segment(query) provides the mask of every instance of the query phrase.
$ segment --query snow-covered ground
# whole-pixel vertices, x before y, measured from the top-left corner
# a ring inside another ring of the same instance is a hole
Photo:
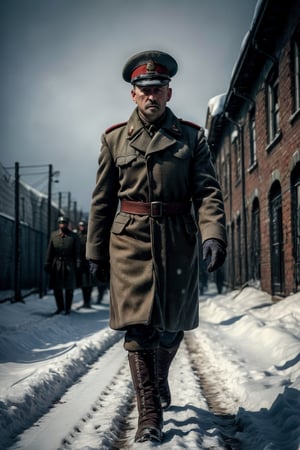
[[[171,407],[164,414],[164,443],[157,445],[146,443],[137,445],[133,443],[137,416],[133,391],[128,369],[127,356],[122,346],[123,333],[110,330],[108,326],[109,309],[107,293],[101,306],[94,303],[92,309],[75,309],[82,303],[80,290],[76,290],[72,313],[68,316],[51,314],[55,310],[53,295],[48,295],[42,299],[34,295],[25,299],[25,304],[0,303],[0,449],[45,450],[69,449],[73,450],[140,449],[158,448],[166,450],[185,449],[298,450],[300,446],[300,292],[274,304],[269,295],[251,287],[218,295],[211,284],[200,300],[200,326],[187,334],[171,368],[170,379],[173,400]],[[127,424],[121,437],[119,432],[125,419]]]

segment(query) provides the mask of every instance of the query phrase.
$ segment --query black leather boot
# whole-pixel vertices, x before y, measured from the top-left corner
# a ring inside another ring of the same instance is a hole
[[[66,289],[65,296],[65,314],[67,315],[71,312],[71,308],[73,299],[73,290],[71,289]]]
[[[58,314],[64,310],[64,305],[63,290],[61,289],[55,289],[54,291],[54,295],[56,303],[56,306],[57,308],[54,314]]]
[[[91,308],[91,298],[92,288],[90,287],[84,288],[86,289],[85,300],[84,298],[86,308]]]
[[[158,375],[159,391],[162,409],[166,409],[170,406],[171,400],[171,395],[168,380],[169,369],[172,362],[176,354],[179,347],[180,343],[179,343],[170,348],[160,346],[158,350]]]
[[[82,307],[86,308],[90,308],[91,306],[90,307],[91,300],[91,296],[92,288],[88,287],[84,287],[82,288],[83,298],[83,303]]]
[[[163,420],[157,381],[157,350],[149,350],[147,351],[142,351],[128,352],[129,365],[136,394],[138,411],[139,412],[138,427],[135,438],[136,442],[152,441],[159,442],[162,440],[162,430]]]

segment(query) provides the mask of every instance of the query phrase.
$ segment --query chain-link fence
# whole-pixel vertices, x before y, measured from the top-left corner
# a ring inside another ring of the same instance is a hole
[[[65,209],[54,202],[49,202],[47,195],[38,191],[22,181],[12,176],[0,163],[0,301],[8,299],[18,301],[25,297],[28,293],[37,292],[42,296],[47,290],[47,277],[43,269],[48,242],[49,226],[51,231],[57,227],[57,219],[59,215],[66,214]],[[78,219],[77,211],[68,209],[67,213],[72,223],[76,224]]]

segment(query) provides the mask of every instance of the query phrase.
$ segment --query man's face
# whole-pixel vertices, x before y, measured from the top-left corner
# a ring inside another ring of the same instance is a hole
[[[159,119],[165,112],[166,104],[170,99],[172,94],[172,90],[167,86],[144,86],[146,87],[138,86],[134,86],[131,92],[132,99],[137,105],[142,117],[144,117],[148,122],[153,123]]]
[[[68,229],[68,223],[66,222],[59,222],[59,223],[58,225],[60,230],[65,231]]]

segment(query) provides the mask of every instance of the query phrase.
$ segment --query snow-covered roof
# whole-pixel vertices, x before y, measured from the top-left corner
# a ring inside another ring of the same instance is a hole
[[[213,117],[218,115],[222,113],[224,109],[224,106],[227,93],[223,93],[221,94],[216,96],[210,99],[208,103],[208,113]]]
[[[232,74],[227,94],[222,94],[212,98],[208,103],[206,122],[206,127],[208,130],[208,140],[210,144],[216,145],[218,138],[222,135],[222,131],[225,120],[225,110],[231,118],[237,117],[244,105],[245,101],[253,101],[249,95],[259,76],[261,76],[262,70],[266,63],[266,54],[271,58],[277,59],[281,47],[280,37],[289,30],[296,27],[298,23],[298,0],[291,0],[292,7],[287,9],[284,0],[276,1],[258,0],[255,9],[249,29],[246,33],[241,43],[239,55],[233,67]]]
[[[234,65],[232,71],[231,78],[233,78],[236,71],[240,63],[241,57],[246,48],[249,38],[250,40],[251,30],[253,28],[259,14],[262,6],[263,0],[258,0],[255,9],[251,23],[250,28],[245,34],[240,47],[240,52]],[[224,111],[224,106],[226,99],[227,93],[223,93],[214,97],[209,100],[208,105],[208,115],[214,117],[220,114]]]

